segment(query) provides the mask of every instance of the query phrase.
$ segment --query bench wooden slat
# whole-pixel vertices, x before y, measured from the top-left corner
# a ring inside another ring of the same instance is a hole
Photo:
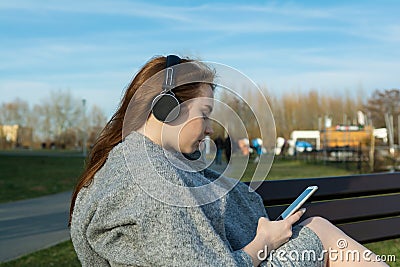
[[[289,203],[305,189],[308,185],[317,185],[319,188],[310,200],[326,200],[347,197],[353,197],[377,194],[400,192],[400,172],[395,173],[371,174],[350,176],[300,179],[278,180],[265,181],[256,189],[257,193],[261,195],[266,205],[270,205],[285,204]]]
[[[391,239],[400,237],[400,216],[389,218],[383,219],[358,222],[341,225],[337,226],[350,236],[356,240],[363,243]]]
[[[303,218],[315,216],[321,216],[329,220],[334,223],[342,223],[348,221],[353,221],[400,215],[400,193],[396,194],[382,196],[364,197],[349,199],[334,200],[319,202],[307,203],[303,206],[307,208],[307,211]],[[266,207],[268,215],[271,219],[275,219],[288,205],[282,205],[278,206]]]
[[[368,242],[384,240],[400,237],[400,172],[395,173],[382,173],[362,175],[320,178],[298,179],[271,181],[265,181],[257,188],[257,192],[263,199],[268,214],[271,219],[275,219],[307,186],[313,185],[317,185],[319,189],[304,206],[307,207],[307,213],[303,216],[302,220],[308,217],[317,216],[325,217],[340,228],[350,236],[360,242]]]

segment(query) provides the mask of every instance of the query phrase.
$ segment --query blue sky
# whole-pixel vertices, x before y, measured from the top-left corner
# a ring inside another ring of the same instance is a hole
[[[0,103],[10,101],[19,96],[33,105],[49,95],[50,90],[70,90],[75,97],[87,99],[89,105],[96,104],[103,108],[107,116],[111,116],[118,104],[124,89],[140,66],[153,56],[174,53],[229,65],[243,72],[259,85],[266,87],[276,95],[286,92],[317,90],[322,93],[350,95],[362,89],[365,95],[369,95],[376,89],[400,88],[400,50],[400,1],[191,1],[121,1],[77,1],[65,0],[49,1],[17,0],[19,1],[0,1]]]

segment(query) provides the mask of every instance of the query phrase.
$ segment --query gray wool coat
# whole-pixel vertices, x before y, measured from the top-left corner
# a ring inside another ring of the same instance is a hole
[[[259,217],[267,215],[261,198],[256,192],[250,192],[244,183],[237,183],[218,199],[207,204],[195,205],[200,200],[191,193],[177,195],[159,181],[160,177],[172,185],[183,186],[187,188],[204,185],[216,180],[221,175],[209,169],[191,172],[170,163],[175,154],[166,154],[163,148],[138,132],[132,132],[125,140],[112,149],[105,164],[96,174],[92,183],[80,191],[76,200],[70,230],[72,241],[82,266],[253,266],[251,257],[241,249],[255,237]],[[302,236],[309,241],[315,240],[311,245],[315,247],[322,247],[316,235],[308,229]],[[174,198],[180,198],[180,204],[176,205],[171,204]],[[181,203],[191,203],[185,207]],[[226,181],[234,180],[224,177]],[[204,194],[199,198],[204,200]],[[300,244],[305,242],[299,239]],[[213,190],[209,190],[212,196]]]

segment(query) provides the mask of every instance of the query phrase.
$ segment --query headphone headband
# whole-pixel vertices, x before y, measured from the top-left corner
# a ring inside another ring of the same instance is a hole
[[[179,56],[173,55],[168,55],[166,59],[166,67],[168,68],[178,64],[181,63],[181,58]]]
[[[174,71],[172,67],[173,66],[181,63],[181,58],[175,55],[168,55],[166,59],[166,73],[163,85],[162,87],[165,93],[166,92],[172,90],[175,86],[175,80]]]

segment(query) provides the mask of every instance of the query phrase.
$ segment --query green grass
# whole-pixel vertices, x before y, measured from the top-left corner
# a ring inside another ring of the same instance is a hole
[[[48,153],[48,156],[41,155],[39,156],[30,156],[25,153],[22,155],[15,153],[15,155],[0,155],[0,203],[32,198],[55,193],[72,190],[79,176],[83,169],[84,161],[83,157],[69,156],[71,155],[60,156],[60,154],[54,154]]]
[[[67,190],[71,190],[78,176],[82,170],[83,164],[83,158],[75,157],[48,157],[42,156],[30,157],[25,155],[20,157],[12,156],[0,156],[0,167],[1,171],[0,176],[0,200],[2,202],[32,197],[59,192]],[[356,174],[357,170],[347,170],[341,167],[328,165],[318,165],[307,163],[303,161],[296,161],[276,159],[267,178],[269,179],[305,178],[349,175]],[[25,256],[10,262],[0,264],[0,267],[13,266],[80,266],[79,262],[73,248],[71,241],[67,241],[57,245]],[[386,241],[367,244],[367,247],[379,255],[387,255],[392,254],[397,256],[397,263],[387,263],[391,266],[400,267],[400,239],[396,239]],[[244,180],[249,180],[255,168],[256,164],[250,164],[244,175]]]
[[[336,166],[319,164],[313,164],[298,160],[293,160],[275,159],[267,176],[267,180],[279,180],[286,179],[307,178],[324,177],[353,175],[358,173],[355,169],[351,170],[347,170],[344,168],[339,168]],[[249,163],[248,167],[244,173],[243,178],[241,178],[241,181],[250,181],[256,167],[256,163]]]
[[[69,240],[56,245],[47,249],[41,250],[37,252],[30,254],[15,260],[0,264],[1,267],[20,267],[27,266],[25,267],[48,266],[62,267],[77,266],[81,266],[75,252],[71,241]]]
[[[395,267],[400,267],[400,238],[396,239],[383,241],[365,244],[365,246],[376,254],[381,256],[394,255],[396,256],[396,261],[394,262],[387,262],[390,266]]]
[[[278,160],[272,166],[270,174],[268,175],[268,179],[278,179],[301,178],[326,177],[333,176],[339,176],[352,175],[356,174],[356,170],[347,170],[343,168],[339,168],[328,164],[326,165],[320,164],[318,165],[301,161],[283,160]]]

